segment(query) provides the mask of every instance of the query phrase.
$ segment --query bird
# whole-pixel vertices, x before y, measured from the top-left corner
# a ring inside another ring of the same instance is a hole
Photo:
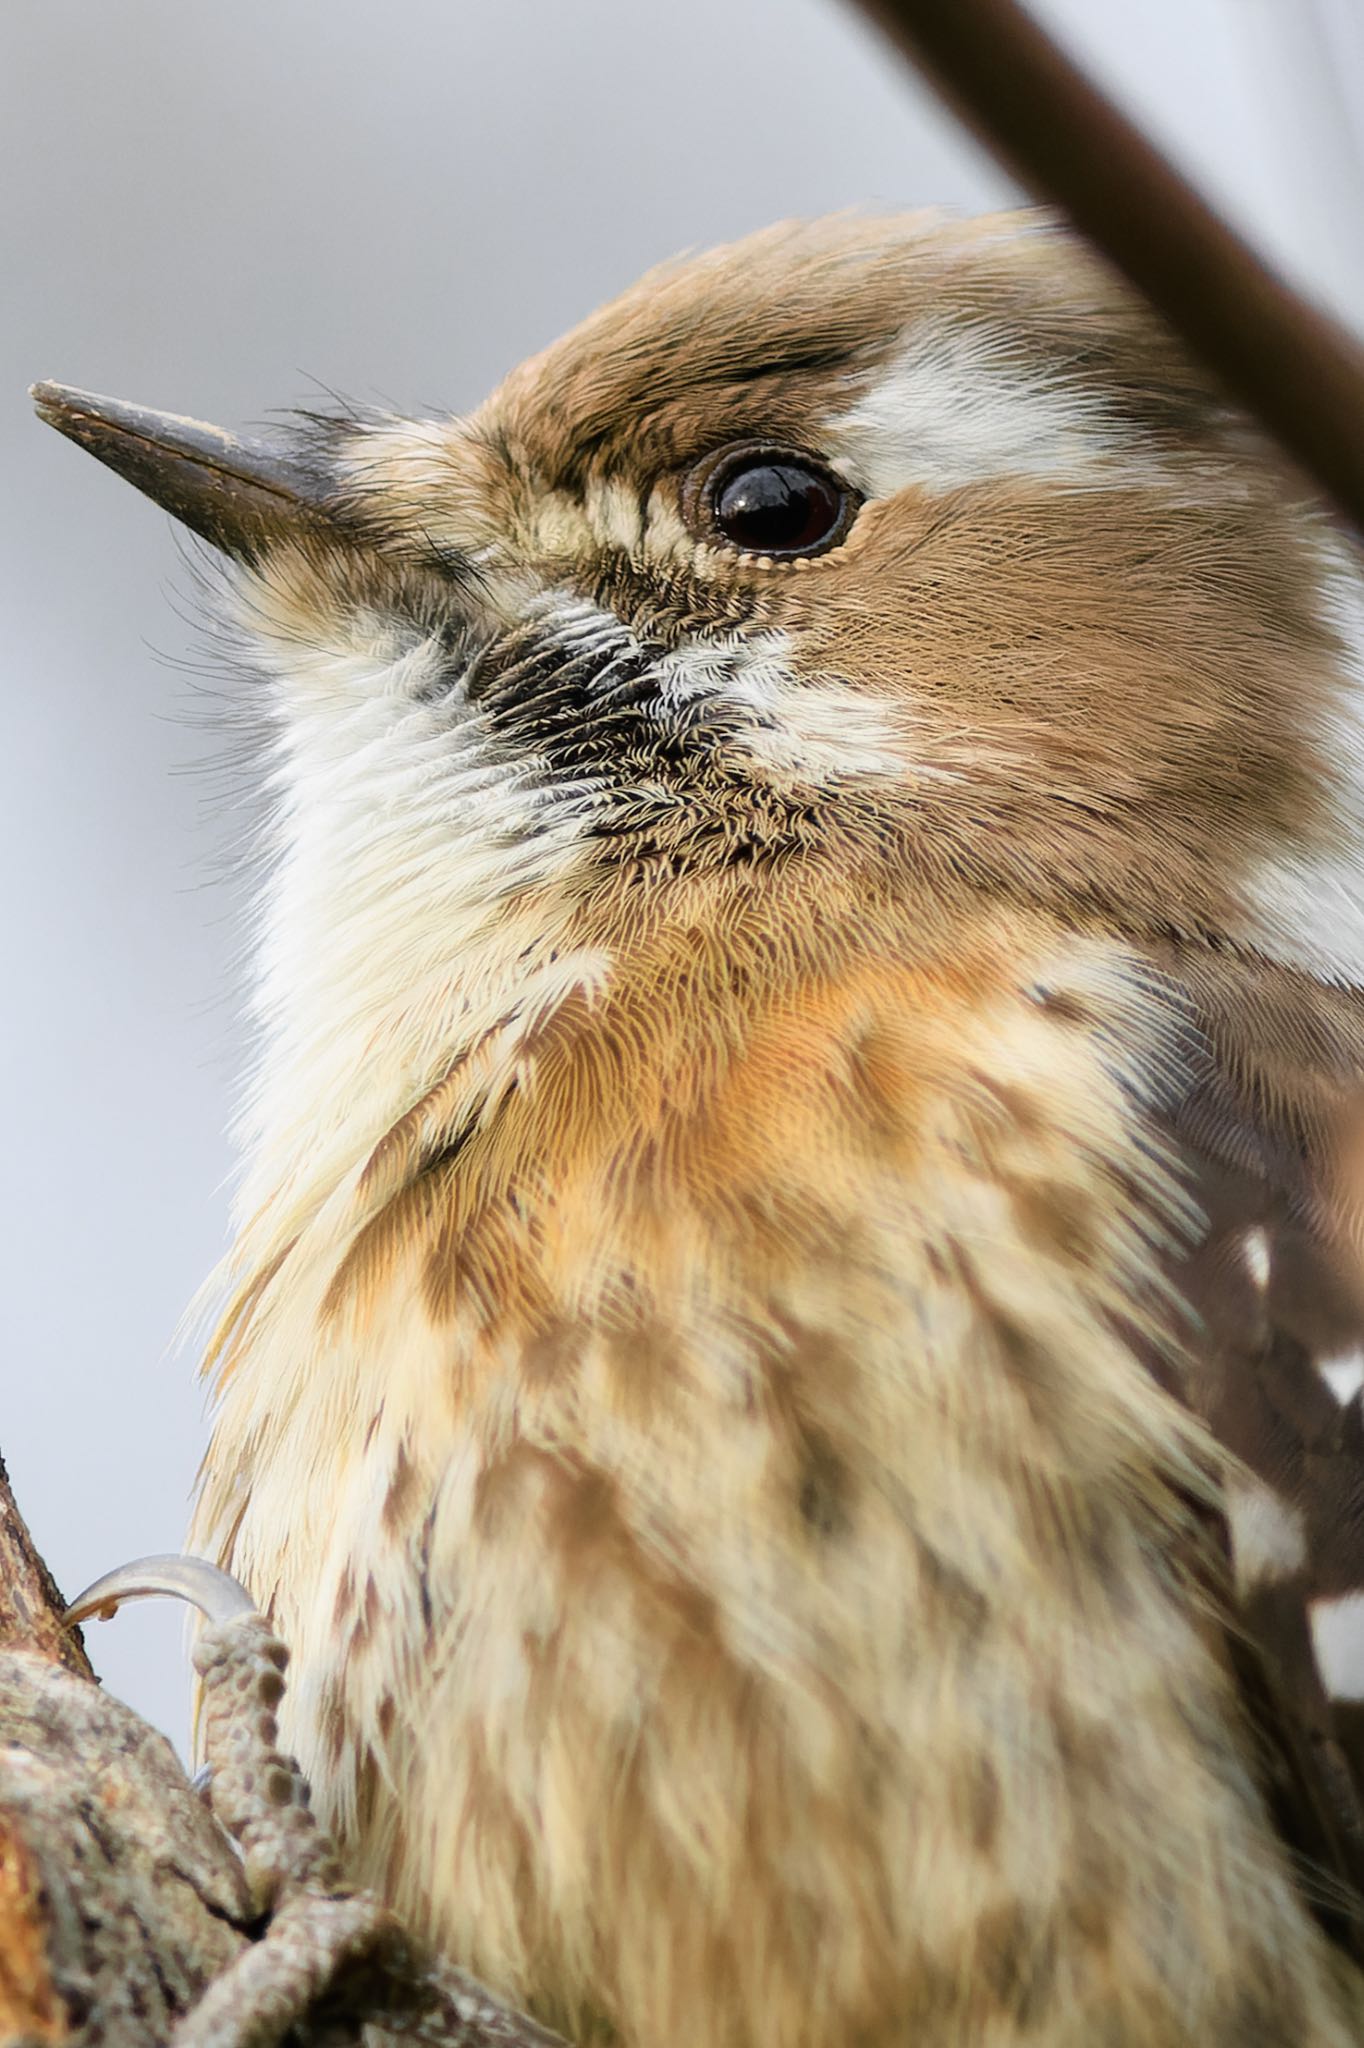
[[[1364,714],[1364,575],[1356,539],[1140,297],[1054,217],[1032,210],[965,220],[936,213],[789,223],[656,269],[460,417],[334,406],[252,438],[50,384],[38,410],[209,543],[213,610],[266,807],[251,1007],[260,1050],[241,1125],[245,1166],[207,1366],[216,1401],[190,1545],[238,1575],[293,1649],[284,1730],[355,1873],[443,1951],[575,2041],[627,2048],[1341,2048],[1364,2037]]]

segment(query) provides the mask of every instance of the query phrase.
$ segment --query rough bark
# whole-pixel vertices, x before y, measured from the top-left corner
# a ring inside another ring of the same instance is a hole
[[[4,1462],[0,1457],[0,1651],[27,1650],[91,1681],[94,1677],[79,1630],[62,1625],[63,1601],[15,1504]]]
[[[0,1463],[0,2043],[144,2048],[168,2041],[177,2021],[249,1941],[252,1912],[241,1862],[226,1836],[195,1793],[168,1742],[97,1685],[78,1635],[62,1626],[63,1603],[22,1522]]]
[[[235,1581],[200,1560],[147,1559],[98,1583],[96,1598],[111,1607],[135,1593],[170,1592],[196,1600],[208,1617],[195,1649],[210,1786],[203,1797],[192,1787],[166,1739],[101,1690],[14,1503],[0,1463],[0,2048],[280,2048],[346,2048],[374,2026],[436,2048],[567,2048],[565,2044],[461,1971],[417,1944],[379,1898],[348,1885],[336,1848],[311,1814],[307,1786],[293,1760],[278,1752],[276,1712],[289,1653]]]

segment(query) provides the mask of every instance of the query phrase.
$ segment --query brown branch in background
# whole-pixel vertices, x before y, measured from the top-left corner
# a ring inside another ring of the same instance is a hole
[[[1238,399],[1269,428],[1312,479],[1364,532],[1364,348],[1346,329],[1293,291],[1209,206],[1135,126],[1068,59],[1014,0],[856,0],[1028,189],[1063,208],[1089,239],[1132,280]]]

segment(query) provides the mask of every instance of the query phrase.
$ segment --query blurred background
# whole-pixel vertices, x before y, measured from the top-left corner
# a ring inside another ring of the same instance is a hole
[[[230,848],[242,822],[197,766],[216,753],[211,708],[196,690],[191,582],[165,517],[30,417],[24,389],[42,375],[238,426],[328,388],[410,409],[470,406],[511,366],[660,258],[786,217],[855,206],[995,208],[1018,195],[839,0],[229,0],[6,0],[0,19],[0,501],[1,790],[3,1175],[0,1185],[0,1448],[37,1539],[67,1593],[137,1553],[178,1548],[206,1424],[192,1357],[173,1343],[183,1308],[224,1247],[232,1162],[226,1134],[242,1055],[235,1008],[240,938]],[[1035,0],[1036,10],[1299,281],[1364,328],[1364,11],[1357,0]],[[180,1614],[158,1603],[90,1631],[91,1654],[110,1686],[184,1744],[188,1685]]]

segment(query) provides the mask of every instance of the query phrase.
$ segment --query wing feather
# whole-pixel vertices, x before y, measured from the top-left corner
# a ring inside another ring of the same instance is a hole
[[[1207,1229],[1180,1266],[1181,1289],[1192,1311],[1187,1397],[1233,1460],[1225,1491],[1225,1537],[1239,1625],[1227,1645],[1262,1749],[1267,1791],[1280,1829],[1299,1861],[1305,1889],[1326,1929],[1364,1960],[1364,1254],[1358,1133],[1364,1126],[1364,997],[1258,962],[1215,956],[1169,963],[1186,991],[1208,1055],[1172,1115],[1173,1132]]]

